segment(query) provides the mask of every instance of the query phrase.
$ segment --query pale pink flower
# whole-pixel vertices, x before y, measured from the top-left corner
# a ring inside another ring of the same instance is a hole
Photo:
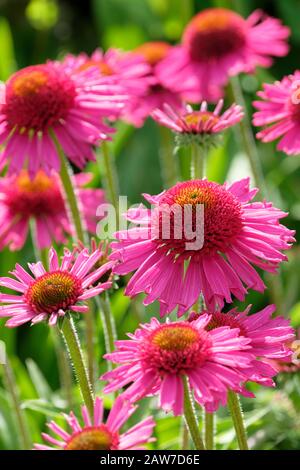
[[[125,96],[120,95],[120,87],[110,83],[93,68],[79,72],[73,66],[68,59],[63,62],[50,61],[45,64],[31,66],[20,70],[12,75],[8,81],[0,88],[0,144],[5,146],[0,159],[1,169],[7,164],[9,168],[9,174],[16,173],[26,166],[32,177],[42,168],[47,174],[53,169],[58,172],[60,168],[60,159],[57,148],[53,141],[51,132],[53,132],[68,158],[79,168],[83,168],[88,160],[95,160],[93,146],[110,138],[109,134],[114,131],[104,119],[118,116],[124,105]]]
[[[84,302],[89,299],[100,294],[111,286],[111,281],[102,283],[98,280],[111,269],[113,263],[109,262],[99,266],[99,262],[103,254],[98,248],[90,254],[87,249],[70,251],[66,248],[60,264],[56,251],[51,247],[48,254],[49,264],[48,271],[41,262],[33,263],[27,263],[32,275],[27,272],[18,263],[11,273],[14,277],[0,277],[0,285],[17,292],[17,294],[0,293],[0,317],[11,317],[5,324],[9,327],[16,327],[28,322],[34,324],[46,320],[50,326],[55,325],[59,318],[63,317],[68,313],[76,312],[85,313],[89,311],[89,307]]]
[[[217,328],[208,332],[206,329],[211,317],[206,314],[191,322],[186,321],[161,324],[154,317],[149,324],[144,324],[133,334],[128,334],[130,339],[116,342],[116,351],[104,357],[121,366],[104,374],[101,379],[110,381],[103,391],[109,393],[131,384],[122,395],[133,402],[149,395],[159,395],[159,406],[166,411],[172,410],[176,416],[183,413],[183,400],[184,396],[183,377],[187,376],[190,389],[193,393],[195,399],[201,406],[217,409],[220,404],[225,405],[227,401],[227,392],[231,389],[240,389],[241,383],[245,381],[246,375],[241,371],[248,368],[255,357],[248,351],[250,340],[239,335],[239,329],[232,329],[228,327]]]
[[[94,410],[94,416],[90,417],[86,407],[82,406],[82,416],[83,424],[80,423],[74,413],[64,414],[64,418],[70,429],[68,432],[54,421],[46,424],[55,437],[46,433],[42,433],[42,437],[49,445],[35,444],[34,450],[92,450],[96,451],[107,450],[133,450],[142,449],[145,444],[154,440],[151,436],[155,425],[153,418],[149,417],[130,428],[125,432],[121,434],[120,430],[137,408],[121,398],[117,398],[113,405],[105,422],[103,420],[104,409],[103,400],[97,397],[95,401]]]
[[[265,127],[256,136],[264,142],[269,142],[280,139],[277,148],[289,155],[295,155],[300,153],[300,72],[297,71],[292,75],[284,77],[281,81],[277,81],[272,84],[263,84],[263,91],[258,92],[258,96],[263,100],[253,102],[254,107],[258,110],[253,116],[253,124],[256,126],[261,126]]]
[[[42,169],[31,179],[27,171],[23,170],[17,175],[7,176],[0,178],[0,250],[7,246],[12,250],[20,250],[26,242],[31,220],[33,222],[37,246],[40,249],[49,248],[53,242],[66,243],[66,235],[73,235],[73,228],[68,216],[60,183],[59,177],[55,172],[48,176]],[[72,177],[76,188],[83,220],[89,232],[95,236],[97,223],[96,211],[98,206],[105,201],[103,189],[83,188],[91,179],[92,175],[87,173],[81,173]]]
[[[267,272],[276,273],[279,264],[288,258],[281,251],[288,249],[295,233],[278,222],[288,214],[276,208],[269,202],[250,202],[259,190],[249,188],[249,177],[230,184],[226,183],[222,185],[206,180],[193,180],[179,183],[156,196],[143,195],[152,205],[152,209],[141,208],[130,210],[126,216],[133,228],[116,233],[117,241],[111,244],[112,250],[111,259],[117,262],[114,270],[116,274],[123,275],[136,271],[126,286],[125,294],[131,297],[143,292],[147,295],[143,304],[148,305],[156,300],[160,301],[160,312],[162,316],[173,311],[178,306],[178,316],[187,311],[202,294],[209,310],[223,307],[224,301],[232,303],[232,295],[243,301],[248,288],[263,292],[265,285],[253,265]],[[196,217],[199,204],[204,206],[204,223]],[[164,233],[164,214],[169,216],[169,234]],[[201,241],[200,232],[204,235],[203,246],[196,240]],[[194,227],[190,234],[185,230],[190,227]],[[185,206],[190,210],[185,213]]]
[[[247,19],[228,9],[218,8],[210,8],[202,11],[192,18],[184,32],[181,45],[174,48],[158,68],[158,74],[163,84],[175,92],[182,94],[189,90],[189,101],[198,102],[202,100],[215,101],[223,95],[223,86],[227,83],[230,76],[243,72],[253,72],[256,66],[269,67],[272,63],[272,56],[285,56],[288,51],[287,39],[289,35],[289,28],[283,26],[280,20],[268,16],[259,10],[254,11]]]

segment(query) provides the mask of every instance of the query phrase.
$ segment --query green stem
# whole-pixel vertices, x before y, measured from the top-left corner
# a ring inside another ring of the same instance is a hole
[[[116,339],[116,329],[113,315],[111,311],[108,293],[106,291],[103,296],[99,296],[95,299],[100,311],[102,323],[103,324],[105,344],[107,353],[112,352],[115,348],[114,343]]]
[[[204,149],[203,148],[203,153],[201,156],[201,147],[195,143],[191,145],[191,178],[194,179],[200,179],[204,178],[205,170],[205,161],[206,153]]]
[[[95,378],[95,365],[94,358],[95,354],[94,327],[94,305],[91,299],[88,303],[89,307],[89,311],[87,315],[84,316],[85,322],[85,330],[87,355],[88,367],[88,372],[90,381],[94,390]]]
[[[61,167],[60,175],[71,217],[75,230],[75,242],[77,240],[87,243],[88,239],[88,236],[84,228],[78,204],[78,199],[76,195],[72,181],[72,172],[67,160],[54,132],[52,132],[51,135],[60,157]],[[91,383],[94,384],[94,332],[93,317],[91,312],[84,316],[86,328],[85,328],[87,348],[88,364],[89,375]]]
[[[182,450],[189,450],[189,432],[188,428],[185,423],[185,419],[183,422],[182,431]]]
[[[84,230],[80,212],[78,207],[78,203],[73,184],[72,180],[72,176],[71,169],[65,156],[62,148],[54,132],[50,131],[53,140],[60,158],[61,169],[60,172],[61,181],[64,189],[66,200],[74,227],[77,240],[84,242],[87,240],[87,236]]]
[[[189,389],[189,385],[187,376],[183,376],[184,396],[184,417],[196,450],[205,450],[205,448],[200,434],[195,412],[194,406],[192,400],[191,394]]]
[[[207,450],[213,450],[214,448],[214,419],[215,417],[213,413],[204,412],[205,433],[205,446]]]
[[[105,175],[105,184],[108,195],[110,201],[116,209],[117,219],[118,221],[118,208],[119,186],[117,173],[114,156],[110,150],[108,145],[104,140],[101,145],[102,152],[104,165]]]
[[[166,187],[170,187],[178,181],[179,177],[179,168],[177,155],[174,155],[173,148],[173,140],[171,132],[163,126],[159,126],[160,138],[161,143],[160,150],[160,156],[161,166],[162,172],[163,182]]]
[[[60,382],[64,397],[67,403],[69,409],[72,409],[73,404],[72,387],[72,373],[70,363],[68,359],[66,351],[62,343],[62,339],[57,328],[51,328],[51,332],[52,332],[56,355],[57,358]]]
[[[28,429],[23,410],[22,410],[20,402],[19,395],[13,371],[10,365],[8,357],[6,357],[6,363],[3,364],[4,376],[4,381],[10,398],[13,405],[16,417],[19,433],[20,444],[21,444],[23,450],[27,450],[31,448],[32,444]]]
[[[239,123],[241,139],[246,155],[247,155],[255,183],[260,189],[261,193],[263,197],[267,197],[268,195],[261,163],[251,125],[248,115],[245,101],[242,90],[240,84],[239,77],[233,77],[230,82],[230,86],[229,91],[232,96],[234,102],[242,106],[245,112],[244,118]]]
[[[240,450],[249,450],[248,446],[247,439],[246,431],[244,423],[243,414],[239,398],[237,394],[229,390],[228,395],[228,405],[232,418],[236,434],[239,447]]]
[[[67,355],[61,343],[61,338],[56,329],[51,327],[51,329],[53,336],[53,340],[58,366],[61,387],[62,389],[69,408],[72,408],[72,376],[71,367],[69,363]],[[49,268],[48,249],[39,249],[36,240],[35,226],[31,223],[31,232],[33,247],[35,253],[36,261],[41,260],[46,270]]]
[[[65,340],[70,356],[71,360],[73,364],[76,377],[78,381],[82,396],[85,404],[91,416],[93,416],[93,410],[94,402],[91,384],[88,375],[86,367],[84,363],[83,355],[81,349],[78,336],[72,319],[65,317],[61,327],[61,331]]]

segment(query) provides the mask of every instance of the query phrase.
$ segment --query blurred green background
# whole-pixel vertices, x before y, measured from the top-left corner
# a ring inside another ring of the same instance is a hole
[[[287,57],[276,60],[271,70],[259,69],[255,76],[243,76],[241,80],[249,112],[252,113],[251,102],[264,81],[272,81],[292,72],[299,67],[300,45],[300,0],[236,0],[229,1],[157,0],[92,0],[88,1],[29,0],[0,0],[0,80],[4,81],[18,68],[63,56],[67,53],[91,52],[97,47],[107,48],[112,46],[128,50],[148,40],[166,40],[173,43],[179,41],[184,26],[193,14],[208,6],[226,6],[246,16],[258,7],[281,20],[292,29],[291,50]],[[6,344],[33,441],[39,441],[45,420],[57,416],[67,405],[60,387],[60,376],[54,344],[58,340],[45,325],[7,330],[0,321],[0,337]],[[251,447],[262,449],[295,449],[300,447],[300,381],[299,374],[281,374],[278,378],[278,387],[274,390],[257,388],[257,400],[244,400],[246,422],[248,426]],[[136,130],[121,124],[114,145],[122,195],[127,195],[131,203],[141,202],[141,192],[158,193],[163,189],[159,155],[160,137],[156,124],[149,119],[143,128]],[[290,212],[284,223],[297,230],[300,225],[300,157],[287,157],[275,150],[275,145],[257,143],[271,200],[280,208]],[[300,273],[300,251],[296,244],[289,254],[289,261],[281,270],[282,281],[263,295],[250,293],[247,300],[256,310],[281,297],[281,308],[285,315],[291,316],[294,326],[300,326],[300,297],[299,293]],[[219,182],[250,175],[249,165],[234,133],[227,135],[223,147],[211,152],[208,163],[208,177]],[[112,294],[112,307],[117,323],[119,337],[124,337],[126,331],[132,331],[140,321],[157,312],[157,305],[151,306],[145,312],[138,302],[131,303],[123,296],[122,282],[120,288]],[[155,448],[178,448],[178,437],[180,430],[180,420],[156,412],[153,403],[146,400],[142,404],[137,415],[132,418],[134,423],[142,414],[155,414],[158,422]],[[0,388],[0,449],[16,449],[22,447],[11,405],[11,400],[4,388]],[[0,274],[6,274],[17,261],[23,264],[35,258],[30,240],[21,253],[11,253],[6,250],[0,254]],[[217,448],[236,448],[231,422],[225,410],[219,410]],[[104,351],[103,335],[99,315],[95,312],[97,325],[96,340],[97,366],[102,372],[106,364],[100,359]],[[95,184],[101,184],[101,172],[93,164],[89,167],[95,174]],[[188,176],[187,169],[181,160],[182,171]],[[101,385],[98,381],[97,386],[101,392]],[[270,285],[268,277],[265,282]]]

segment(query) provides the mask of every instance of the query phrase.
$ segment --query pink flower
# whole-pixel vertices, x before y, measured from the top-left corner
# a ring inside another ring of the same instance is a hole
[[[98,249],[90,254],[87,249],[70,251],[66,248],[60,264],[55,250],[51,248],[48,255],[49,263],[49,270],[47,271],[41,262],[27,264],[33,276],[26,271],[18,264],[12,273],[14,277],[0,277],[0,285],[16,291],[19,295],[0,293],[0,317],[11,317],[5,324],[9,327],[16,327],[28,322],[34,324],[46,320],[51,326],[56,324],[59,318],[64,316],[69,312],[88,312],[89,308],[84,304],[86,300],[100,294],[111,286],[111,282],[97,283],[104,274],[111,269],[113,263],[109,262],[98,267],[97,264],[102,256],[102,252]]]
[[[11,250],[18,250],[22,248],[26,240],[29,229],[30,220],[33,220],[35,225],[36,242],[39,249],[49,248],[53,242],[62,243],[66,241],[65,234],[72,234],[73,230],[66,209],[58,175],[54,173],[48,177],[43,170],[39,170],[32,180],[26,170],[22,170],[20,174],[0,178],[0,250],[8,245]],[[97,226],[96,210],[100,203],[104,203],[104,191],[100,189],[93,189],[81,188],[90,180],[92,175],[80,173],[74,176],[74,182],[77,188],[78,199],[81,206],[84,221],[89,232],[95,235]]]
[[[43,439],[51,445],[35,444],[34,448],[37,450],[90,450],[98,451],[105,450],[133,450],[142,449],[143,445],[154,440],[151,436],[156,422],[150,416],[121,435],[120,429],[136,410],[136,407],[131,405],[128,401],[124,401],[121,397],[117,398],[104,424],[103,419],[103,414],[104,410],[102,398],[97,397],[95,401],[94,410],[94,416],[90,418],[87,408],[83,405],[82,410],[83,425],[81,425],[73,412],[68,415],[64,415],[65,420],[70,428],[69,432],[60,427],[56,422],[52,421],[48,424],[48,428],[54,433],[55,437],[45,433],[42,434]]]
[[[287,341],[285,346],[290,351],[285,357],[281,357],[272,359],[267,359],[267,362],[279,373],[295,373],[300,371],[300,327],[296,331],[296,337],[291,340]]]
[[[259,312],[249,315],[251,305],[243,312],[238,312],[234,308],[227,313],[223,313],[218,310],[213,313],[209,322],[205,328],[209,331],[225,326],[235,329],[238,328],[241,336],[251,340],[249,352],[251,352],[255,358],[252,365],[249,368],[241,370],[248,376],[248,381],[254,381],[266,386],[275,386],[271,378],[277,374],[277,370],[269,364],[269,359],[280,360],[289,358],[293,352],[288,344],[294,337],[294,331],[290,324],[290,321],[280,316],[272,318],[272,315],[276,309],[275,305],[270,305]],[[198,314],[194,312],[190,315],[189,320],[193,321],[204,313]]]
[[[202,100],[215,101],[223,94],[222,87],[227,83],[229,76],[235,75],[241,72],[252,72],[257,65],[269,68],[272,62],[271,56],[285,56],[288,51],[287,39],[289,35],[289,29],[281,24],[280,20],[269,17],[259,10],[252,13],[246,20],[231,10],[219,8],[211,8],[198,13],[190,22],[185,29],[181,45],[174,48],[167,57],[159,66],[158,73],[163,84],[175,92],[180,93],[190,92],[188,101],[197,102]]]
[[[124,96],[118,95],[121,87],[109,83],[105,77],[101,78],[96,70],[92,68],[81,72],[77,72],[70,60],[61,63],[50,61],[45,64],[27,67],[15,73],[0,90],[0,145],[6,145],[0,159],[0,168],[9,163],[9,174],[18,173],[24,166],[28,167],[29,175],[34,176],[40,168],[49,174],[52,169],[59,172],[60,166],[60,156],[51,136],[52,131],[68,158],[79,168],[83,168],[86,162],[94,159],[93,146],[104,140],[110,139],[108,134],[115,131],[105,123],[104,119],[119,115],[120,111],[124,105]]]
[[[300,99],[300,72],[297,71],[292,75],[284,77],[280,82],[278,81],[272,84],[264,84],[263,91],[258,92],[258,96],[262,98],[262,101],[254,101],[253,104],[258,111],[253,115],[253,122],[255,126],[264,126],[265,128],[256,135],[260,139],[264,142],[270,142],[280,138],[277,148],[289,155],[300,154]]]
[[[159,65],[164,58],[169,54],[171,47],[168,43],[162,42],[149,42],[140,46],[134,51],[136,55],[146,61],[149,67],[148,82],[148,88],[142,96],[131,97],[131,98],[124,110],[124,118],[131,123],[138,127],[142,126],[146,118],[149,117],[152,111],[157,108],[161,108],[165,103],[176,109],[180,109],[182,105],[182,95],[175,93],[166,86],[162,85],[159,75],[157,72]]]
[[[130,95],[139,96],[144,95],[148,87],[148,75],[151,69],[143,57],[132,52],[127,52],[112,48],[105,52],[100,49],[95,50],[93,54],[89,57],[87,54],[83,53],[77,56],[68,55],[66,59],[72,63],[72,67],[80,72],[91,68],[96,68],[100,75],[113,83],[118,83],[123,90]]]
[[[190,142],[190,139],[200,143],[208,136],[214,134],[218,134],[237,123],[242,119],[244,114],[241,106],[232,104],[223,114],[219,115],[223,106],[223,100],[220,100],[215,108],[213,112],[208,111],[207,106],[207,102],[203,101],[198,112],[191,107],[188,104],[184,110],[178,110],[171,108],[168,104],[164,105],[163,109],[157,109],[153,111],[152,116],[157,122],[164,126],[168,127],[178,135],[179,143]]]
[[[288,258],[281,251],[289,248],[295,232],[278,223],[286,214],[268,202],[250,202],[258,190],[249,188],[249,177],[231,184],[219,184],[205,180],[195,180],[179,183],[157,196],[144,195],[147,201],[152,204],[152,210],[143,208],[131,210],[127,213],[127,219],[138,226],[116,233],[117,241],[111,244],[113,251],[110,258],[118,263],[114,269],[115,273],[123,275],[136,271],[126,287],[125,293],[131,297],[143,292],[147,294],[143,304],[147,305],[158,299],[160,303],[160,312],[162,316],[173,311],[178,306],[178,316],[187,311],[202,294],[209,310],[213,310],[217,305],[222,308],[225,302],[232,303],[232,295],[243,301],[248,287],[263,293],[265,286],[263,281],[252,265],[269,272],[275,273],[279,264]],[[204,221],[199,215],[198,208],[200,204],[204,207]]]
[[[128,334],[130,340],[116,341],[117,351],[104,356],[113,362],[121,365],[117,368],[103,375],[101,379],[108,380],[109,384],[105,387],[104,392],[109,393],[131,383],[122,396],[134,402],[148,395],[159,395],[160,407],[167,411],[173,410],[175,416],[183,413],[183,377],[186,376],[195,399],[200,405],[217,408],[220,403],[226,405],[228,389],[239,389],[246,376],[240,370],[248,368],[254,357],[248,351],[250,340],[239,336],[239,330],[226,327],[217,328],[208,332],[206,328],[210,320],[210,316],[205,314],[192,322],[178,322],[161,324],[154,317],[149,324],[145,324],[133,334]]]

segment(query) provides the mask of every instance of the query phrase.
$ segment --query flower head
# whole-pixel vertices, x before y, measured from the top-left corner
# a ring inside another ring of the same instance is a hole
[[[109,139],[108,134],[113,131],[103,120],[118,115],[124,104],[124,96],[120,95],[120,87],[110,84],[108,88],[106,77],[101,77],[94,69],[86,70],[78,73],[68,59],[63,63],[50,61],[44,64],[27,67],[13,74],[5,85],[1,86],[0,95],[0,144],[4,144],[5,148],[1,155],[0,162],[1,168],[8,163],[10,174],[19,172],[21,168],[27,165],[30,176],[34,176],[42,168],[47,174],[53,169],[57,171],[60,169],[60,158],[55,144],[53,140],[53,133],[68,158],[81,169],[87,161],[94,159],[93,146],[103,140]]]
[[[160,395],[160,406],[166,411],[172,410],[176,416],[183,413],[183,377],[187,376],[196,401],[201,405],[210,407],[213,403],[217,409],[219,403],[226,404],[228,389],[239,389],[241,383],[246,379],[241,370],[250,366],[253,356],[247,351],[250,340],[239,336],[239,330],[226,327],[217,328],[208,332],[206,328],[210,320],[210,316],[206,314],[191,322],[186,321],[161,324],[154,317],[149,324],[145,324],[133,334],[128,335],[130,340],[116,342],[116,351],[104,357],[121,366],[103,375],[102,379],[110,381],[104,390],[107,394],[131,383],[122,396],[133,401],[140,399],[148,395]]]
[[[269,360],[288,360],[292,354],[290,343],[294,337],[294,331],[290,324],[290,321],[280,316],[272,318],[272,315],[276,309],[275,305],[270,305],[259,312],[249,315],[251,305],[243,312],[239,312],[235,309],[230,310],[227,314],[217,310],[211,314],[210,320],[206,327],[207,332],[224,326],[234,329],[238,328],[240,336],[250,339],[249,348],[255,359],[250,367],[242,370],[248,377],[248,381],[253,381],[266,386],[273,386],[272,377],[278,373],[276,367],[272,367]],[[204,313],[198,314],[194,312],[189,317],[190,321],[193,321]]]
[[[165,103],[176,109],[180,109],[182,106],[182,96],[179,94],[172,91],[161,83],[159,74],[157,72],[159,65],[168,55],[172,47],[168,43],[156,41],[157,42],[147,42],[136,48],[134,52],[136,56],[142,58],[148,64],[149,72],[147,77],[148,85],[145,93],[141,96],[132,97],[124,111],[124,116],[126,120],[132,123],[136,126],[141,126],[154,109],[158,108],[162,108]]]
[[[254,101],[254,106],[258,111],[254,113],[253,120],[254,125],[265,127],[256,136],[264,142],[270,142],[280,138],[277,148],[289,155],[294,155],[300,153],[300,96],[300,72],[298,70],[292,75],[284,77],[280,82],[278,81],[272,84],[264,84],[263,91],[258,92],[258,96],[263,99],[260,101]]]
[[[31,179],[27,171],[23,170],[17,175],[7,176],[0,178],[0,249],[7,245],[13,250],[20,250],[25,242],[28,234],[30,221],[33,220],[35,225],[36,242],[39,249],[49,248],[53,242],[64,243],[66,234],[72,234],[72,226],[69,219],[60,185],[60,181],[58,176],[55,172],[48,176],[42,169]],[[96,209],[100,203],[104,203],[104,190],[98,189],[82,188],[89,181],[92,175],[80,173],[73,177],[77,190],[78,198],[85,223],[90,233],[96,234]]]
[[[198,102],[202,99],[213,101],[217,100],[222,94],[222,87],[227,83],[229,76],[242,72],[252,72],[257,65],[267,67],[271,65],[273,56],[283,56],[287,54],[288,48],[286,41],[289,35],[289,29],[281,24],[280,20],[269,17],[259,10],[255,11],[246,20],[232,10],[221,8],[212,8],[201,11],[188,24],[184,32],[181,45],[174,48],[167,58],[161,64],[158,72],[163,84],[177,92],[182,93],[188,91],[190,96],[188,101]]]
[[[65,249],[64,255],[60,264],[56,252],[52,247],[49,251],[49,270],[47,271],[41,262],[28,264],[32,275],[17,264],[12,274],[15,278],[7,277],[0,278],[0,285],[16,291],[19,295],[0,293],[0,317],[11,317],[5,324],[9,327],[15,327],[28,322],[34,324],[46,320],[51,326],[56,324],[59,318],[64,316],[69,312],[87,312],[89,307],[83,304],[88,299],[100,294],[111,286],[111,282],[96,283],[111,267],[113,263],[109,262],[97,268],[93,268],[102,256],[102,251],[96,250],[90,254],[87,249],[70,251]]]
[[[152,205],[152,209],[141,208],[128,211],[127,219],[138,226],[116,233],[117,241],[111,244],[113,251],[111,257],[117,263],[114,269],[117,274],[123,275],[136,270],[126,288],[125,294],[132,296],[142,292],[146,293],[145,305],[159,299],[161,315],[169,313],[177,307],[179,316],[187,311],[202,294],[209,310],[223,307],[224,301],[232,303],[232,295],[243,301],[248,288],[263,292],[266,287],[253,265],[272,273],[276,272],[278,265],[287,258],[281,251],[289,248],[295,233],[278,222],[287,215],[268,202],[250,202],[258,190],[249,188],[249,178],[230,184],[219,184],[205,180],[193,180],[179,183],[157,196],[144,195]]]
[[[212,113],[208,110],[206,101],[201,103],[200,110],[194,110],[191,106],[187,105],[185,110],[179,110],[173,109],[166,104],[162,110],[158,109],[151,114],[153,118],[162,125],[168,127],[174,131],[176,135],[176,141],[179,146],[184,145],[188,145],[194,142],[204,146],[212,146],[217,145],[220,135],[225,129],[234,125],[242,119],[243,113],[241,106],[233,104],[225,112],[220,115],[224,100],[220,100]]]
[[[144,94],[148,86],[148,80],[147,76],[150,72],[150,68],[144,58],[132,52],[126,52],[112,48],[105,52],[100,49],[96,49],[91,56],[83,53],[78,56],[68,56],[68,60],[75,64],[72,66],[80,72],[93,68],[97,70],[100,74],[100,76],[104,77],[112,83],[118,83],[125,93],[130,95],[139,96]]]
[[[82,413],[83,425],[81,425],[72,411],[69,415],[63,415],[71,431],[66,431],[59,426],[56,422],[52,421],[48,424],[48,428],[54,433],[55,437],[45,433],[42,434],[43,439],[51,445],[35,444],[34,448],[37,450],[93,450],[97,451],[106,450],[127,450],[142,449],[143,445],[154,440],[151,437],[155,423],[151,417],[147,418],[124,433],[120,434],[120,429],[135,411],[136,407],[131,405],[128,401],[124,401],[121,397],[117,398],[105,422],[103,422],[103,413],[104,411],[103,402],[98,396],[95,401],[94,410],[94,416],[90,417],[86,407],[82,406]]]

